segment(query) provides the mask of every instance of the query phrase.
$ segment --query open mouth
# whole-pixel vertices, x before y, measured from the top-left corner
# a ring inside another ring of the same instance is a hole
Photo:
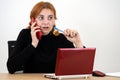
[[[41,30],[45,30],[49,29],[49,27],[41,27]]]

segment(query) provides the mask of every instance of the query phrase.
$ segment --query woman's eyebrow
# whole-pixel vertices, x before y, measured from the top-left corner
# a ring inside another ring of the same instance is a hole
[[[52,17],[54,15],[48,15]]]
[[[45,16],[43,15],[38,15],[41,16]]]
[[[45,16],[41,14],[40,14],[39,16]],[[55,16],[53,15],[47,15],[50,16]]]

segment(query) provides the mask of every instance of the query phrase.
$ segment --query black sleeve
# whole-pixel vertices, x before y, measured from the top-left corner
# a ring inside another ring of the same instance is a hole
[[[59,47],[62,48],[75,48],[73,44],[73,43],[68,40],[67,39],[63,34],[60,34],[59,37],[61,39],[56,40],[59,42]]]
[[[74,44],[68,40],[67,39],[63,34],[60,34],[59,38],[62,38],[56,41],[60,42],[60,47],[63,48],[75,48]],[[83,48],[86,48],[84,45]]]
[[[27,32],[24,28],[20,33],[17,39],[15,47],[13,51],[12,50],[12,55],[8,58],[7,65],[7,66],[9,73],[13,74],[13,73],[17,71],[23,67],[24,67],[24,65],[32,54],[35,52],[35,48],[31,45],[31,41],[30,43],[26,43],[27,39],[26,41],[27,37],[28,36],[31,34],[27,33]]]

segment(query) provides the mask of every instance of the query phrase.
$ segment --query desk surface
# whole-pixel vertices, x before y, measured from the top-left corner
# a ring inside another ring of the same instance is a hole
[[[0,80],[54,80],[52,79],[44,78],[43,74],[12,74],[4,73],[0,73]],[[86,79],[83,78],[79,79],[81,78],[77,79],[79,78],[73,79],[61,79],[64,80],[120,80],[120,78],[116,77],[96,77],[90,76],[90,77]]]

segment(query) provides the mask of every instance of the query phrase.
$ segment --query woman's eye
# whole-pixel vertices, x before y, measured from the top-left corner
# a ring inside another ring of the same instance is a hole
[[[52,20],[53,18],[54,17],[50,16],[49,15],[48,20]]]
[[[45,18],[43,16],[39,16],[39,20],[43,20]]]

